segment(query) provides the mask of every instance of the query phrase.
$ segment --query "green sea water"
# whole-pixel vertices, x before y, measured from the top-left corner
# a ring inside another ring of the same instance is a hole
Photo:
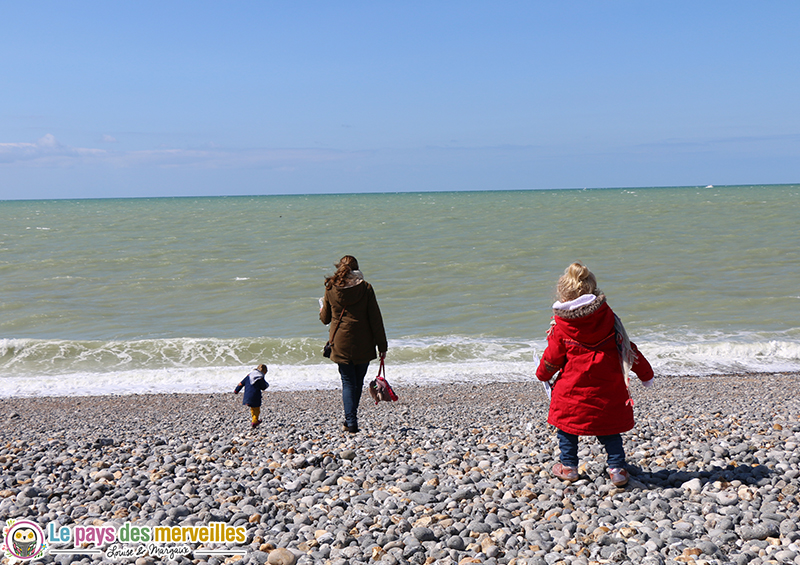
[[[336,386],[336,369],[318,353],[328,334],[317,318],[323,278],[343,254],[356,255],[367,280],[375,287],[390,341],[389,368],[401,383],[431,384],[454,381],[533,379],[534,355],[543,349],[557,279],[569,263],[579,259],[593,270],[612,307],[661,376],[739,371],[787,371],[800,369],[800,234],[800,185],[582,190],[36,201],[0,201],[0,377],[5,395],[212,390],[225,390],[249,364],[269,363],[273,387],[289,389]]]

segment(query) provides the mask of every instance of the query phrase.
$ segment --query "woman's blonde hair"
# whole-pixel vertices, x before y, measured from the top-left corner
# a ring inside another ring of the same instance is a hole
[[[345,286],[345,281],[351,272],[359,270],[358,262],[356,258],[350,255],[346,255],[335,265],[337,269],[333,275],[325,278],[325,288],[330,289],[334,286]]]
[[[575,262],[570,265],[559,279],[557,287],[557,296],[559,301],[564,302],[568,302],[586,294],[594,294],[597,289],[597,283],[594,274],[585,266],[579,262]]]

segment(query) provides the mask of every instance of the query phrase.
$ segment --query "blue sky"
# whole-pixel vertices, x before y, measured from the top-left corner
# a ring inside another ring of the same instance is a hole
[[[25,2],[0,0],[0,199],[369,192],[800,183],[800,3],[787,1],[543,2],[404,1],[276,2]]]

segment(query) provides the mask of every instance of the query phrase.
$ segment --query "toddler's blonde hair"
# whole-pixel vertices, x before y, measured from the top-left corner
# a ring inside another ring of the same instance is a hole
[[[568,302],[586,294],[594,294],[597,288],[597,283],[594,274],[585,266],[579,262],[574,262],[566,269],[564,273],[559,279],[557,287],[557,292],[558,300],[562,302]]]

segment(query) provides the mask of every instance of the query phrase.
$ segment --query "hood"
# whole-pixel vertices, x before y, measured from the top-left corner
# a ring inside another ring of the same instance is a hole
[[[349,288],[357,285],[364,281],[363,273],[359,270],[352,270],[348,275],[345,280],[345,284],[341,288]]]
[[[337,296],[340,303],[345,307],[358,302],[363,298],[367,290],[367,286],[361,272],[356,270],[351,272],[345,282],[345,286],[334,286],[332,290]]]
[[[555,302],[553,310],[557,323],[569,338],[584,344],[590,345],[598,343],[614,332],[614,313],[608,305],[604,294],[600,293],[596,297],[592,295],[584,295],[575,300],[565,303]]]
[[[257,370],[254,370],[249,373],[248,377],[250,378],[250,383],[253,384],[259,379],[263,379],[266,375]]]

